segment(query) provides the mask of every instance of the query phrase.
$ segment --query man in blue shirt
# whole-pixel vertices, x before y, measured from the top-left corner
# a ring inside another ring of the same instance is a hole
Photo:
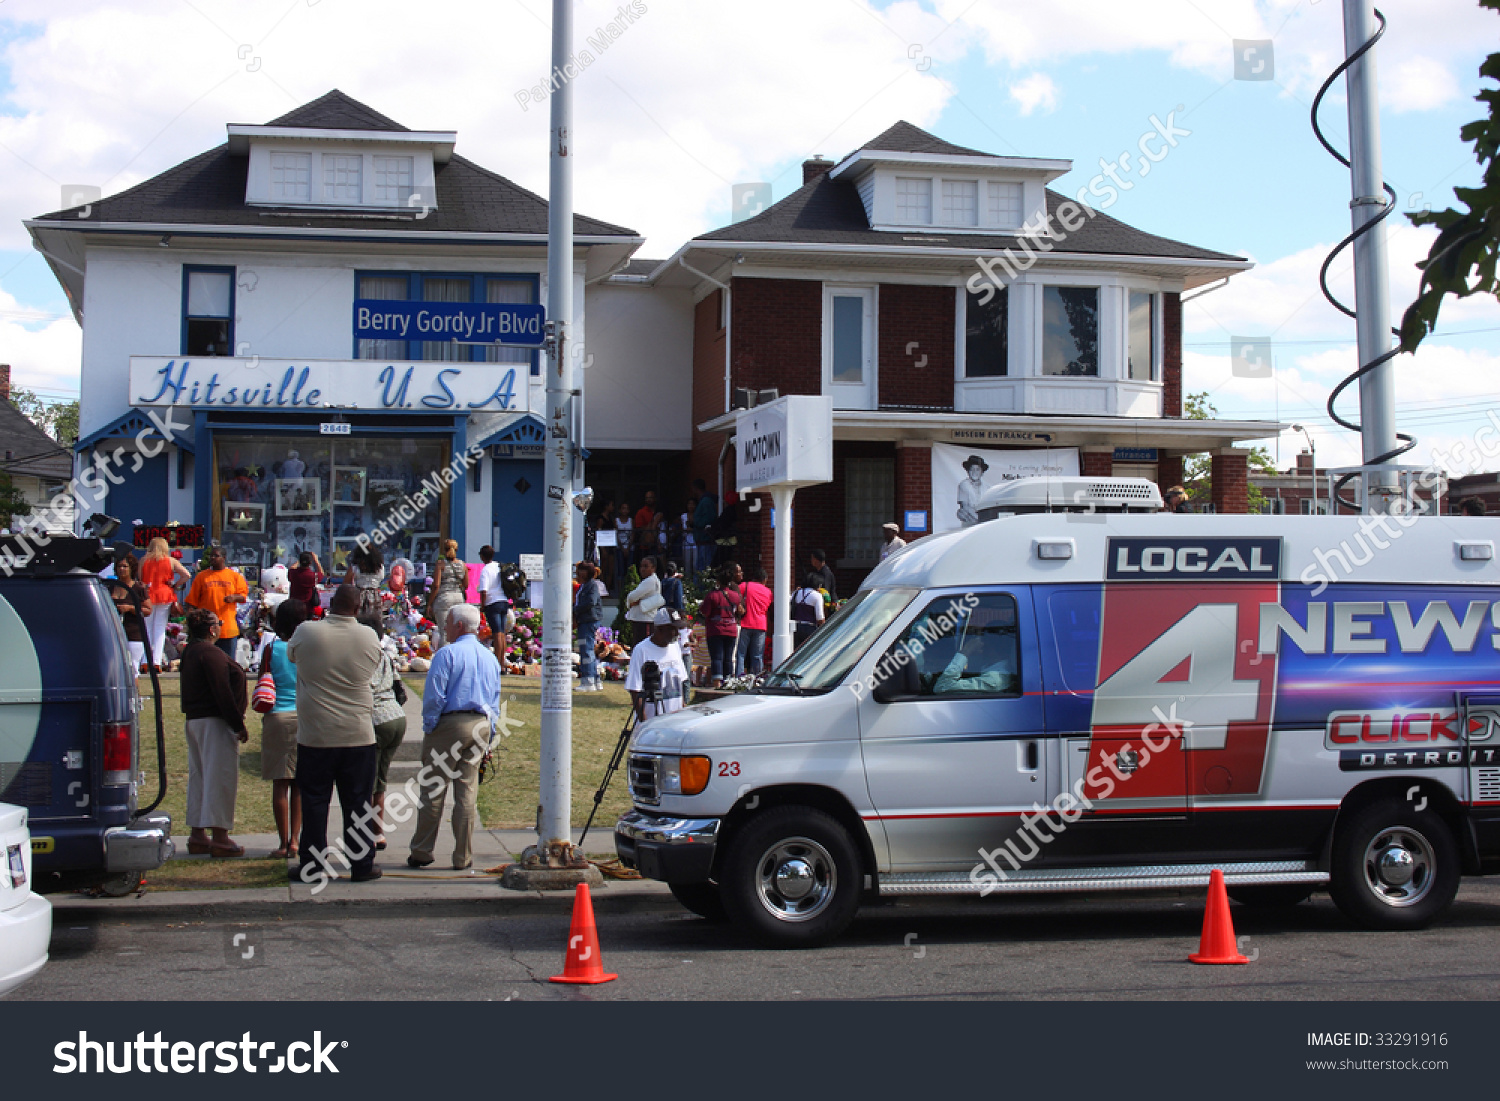
[[[494,654],[478,642],[479,610],[470,604],[459,604],[449,610],[445,631],[446,645],[434,655],[425,684],[422,707],[423,742],[422,755],[423,766],[418,775],[420,802],[408,865],[417,869],[431,865],[450,781],[455,795],[452,822],[455,845],[451,864],[456,871],[471,867],[479,767],[490,741],[498,711],[502,673]]]

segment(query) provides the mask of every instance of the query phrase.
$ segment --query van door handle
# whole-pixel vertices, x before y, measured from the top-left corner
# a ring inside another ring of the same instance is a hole
[[[1039,767],[1039,750],[1037,741],[1033,739],[1017,743],[1017,763],[1018,771],[1027,772],[1035,774]],[[1037,779],[1034,774],[1033,780]]]

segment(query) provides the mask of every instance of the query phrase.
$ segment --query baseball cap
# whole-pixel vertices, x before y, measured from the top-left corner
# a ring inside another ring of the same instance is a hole
[[[676,613],[674,609],[668,607],[664,607],[655,611],[652,622],[654,626],[660,626],[671,625],[676,622]]]

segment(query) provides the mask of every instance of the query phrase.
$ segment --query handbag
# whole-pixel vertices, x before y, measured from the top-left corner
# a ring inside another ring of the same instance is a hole
[[[270,670],[271,652],[274,643],[274,639],[266,648],[263,654],[260,673],[252,698],[252,707],[258,713],[264,714],[272,711],[276,701],[276,687],[274,677]]]

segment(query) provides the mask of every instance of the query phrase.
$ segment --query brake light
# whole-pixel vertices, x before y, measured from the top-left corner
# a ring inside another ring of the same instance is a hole
[[[132,768],[132,723],[107,723],[103,725],[102,782],[103,786],[123,786],[130,784]]]

